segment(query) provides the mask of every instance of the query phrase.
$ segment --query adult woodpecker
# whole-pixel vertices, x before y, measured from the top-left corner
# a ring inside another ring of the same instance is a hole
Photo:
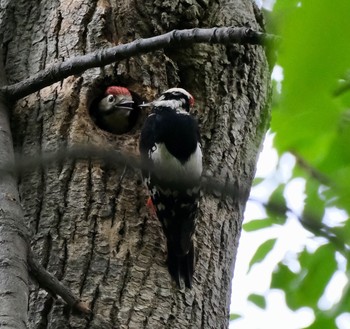
[[[130,122],[131,114],[134,109],[133,104],[134,104],[131,93],[127,88],[118,86],[111,86],[106,89],[104,98],[99,102],[97,106],[96,119],[98,125],[102,128],[112,133],[117,134],[122,134],[127,132],[130,128],[131,124]]]
[[[199,194],[199,183],[202,172],[202,155],[200,143],[200,136],[197,121],[189,112],[194,103],[192,95],[182,88],[171,88],[163,93],[158,99],[144,106],[151,105],[152,109],[142,128],[139,147],[142,161],[146,169],[143,170],[143,177],[150,192],[150,198],[160,221],[167,240],[167,263],[169,272],[181,289],[181,277],[184,281],[186,287],[191,288],[194,269],[194,247],[192,237],[194,233]]]

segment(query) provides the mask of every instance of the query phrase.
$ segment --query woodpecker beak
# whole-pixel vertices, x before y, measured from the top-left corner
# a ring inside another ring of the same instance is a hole
[[[118,109],[123,109],[130,110],[130,112],[133,108],[133,106],[134,102],[132,101],[123,101],[119,102],[116,106]]]
[[[139,104],[138,107],[149,107],[153,105],[153,102],[149,102],[151,103],[147,103]]]

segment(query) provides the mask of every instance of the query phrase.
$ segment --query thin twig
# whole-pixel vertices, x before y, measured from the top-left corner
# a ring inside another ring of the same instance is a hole
[[[39,286],[55,296],[57,295],[61,297],[71,308],[82,313],[87,314],[92,313],[88,306],[73,294],[71,290],[64,285],[54,276],[45,269],[36,259],[32,251],[29,249],[27,262],[28,260],[29,271],[33,278],[38,282]]]
[[[127,166],[135,169],[152,171],[155,169],[140,161],[140,157],[128,153],[110,149],[102,149],[99,147],[91,145],[81,145],[68,148],[62,148],[54,152],[46,153],[29,158],[26,156],[17,156],[15,163],[8,163],[0,167],[0,172],[13,173],[17,175],[33,170],[39,167],[47,167],[59,164],[69,160],[91,160],[93,159],[102,161],[110,167],[123,167]],[[204,192],[218,196],[224,195],[232,199],[241,198],[243,196],[247,197],[247,192],[244,192],[242,187],[236,182],[225,182],[219,179],[207,176],[203,176],[200,183],[203,192]],[[183,188],[182,184],[189,185],[193,182],[183,179],[179,180],[178,184]]]
[[[287,212],[294,215],[300,223],[304,228],[312,233],[316,236],[320,236],[326,238],[329,242],[333,244],[336,249],[345,257],[349,260],[350,252],[350,248],[348,244],[338,235],[332,231],[332,228],[322,223],[320,218],[318,218],[309,214],[303,214],[301,217],[297,214],[290,208],[285,205],[281,205],[280,203],[268,201],[267,203],[260,200],[253,198],[249,198],[249,201],[255,202],[260,204],[268,210],[278,215],[286,215]]]
[[[267,42],[274,42],[280,39],[275,36],[255,31],[249,28],[243,27],[221,27],[221,28],[174,30],[165,34],[145,39],[139,39],[132,42],[100,50],[81,56],[77,56],[60,63],[55,64],[22,81],[15,84],[3,87],[0,90],[6,94],[9,99],[17,100],[72,75],[82,74],[85,70],[96,67],[100,67],[137,55],[181,44],[181,47],[188,46],[195,43],[220,43],[224,44],[231,43],[261,45]]]
[[[296,152],[292,151],[291,152],[291,153],[296,159],[297,164],[308,173],[310,174],[310,176],[322,184],[326,185],[330,185],[331,182],[330,181],[325,175],[318,171],[314,168],[304,159],[298,154]]]
[[[2,170],[14,172],[18,174],[32,170],[38,167],[46,167],[58,164],[68,160],[90,160],[95,159],[102,161],[110,167],[131,167],[135,169],[152,171],[154,169],[141,162],[138,156],[116,150],[104,149],[90,145],[76,146],[69,148],[63,148],[55,152],[48,153],[44,153],[38,156],[30,158],[24,157],[17,157],[15,164],[8,164],[0,169],[0,174]],[[323,224],[320,219],[307,215],[299,216],[286,206],[276,203],[270,202],[266,203],[250,198],[251,201],[259,202],[267,209],[277,214],[283,215],[287,212],[293,213],[304,227],[316,235],[325,237],[336,246],[338,250],[344,254],[349,252],[348,248],[345,242],[338,238],[336,234],[332,232],[331,228]],[[203,176],[200,183],[202,191],[218,197],[228,198],[235,201],[248,199],[248,191],[237,181],[227,181],[208,176]],[[183,180],[177,184],[184,184],[191,183]]]

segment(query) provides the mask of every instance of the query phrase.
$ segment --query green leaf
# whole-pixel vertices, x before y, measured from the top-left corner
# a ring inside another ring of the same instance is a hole
[[[287,209],[286,202],[285,198],[283,194],[285,188],[285,184],[280,184],[273,192],[270,197],[266,206],[266,211],[268,215],[272,220],[274,223],[283,224],[285,223],[287,218],[286,215]]]
[[[251,186],[256,186],[263,182],[265,179],[266,178],[259,177],[255,177],[253,181],[253,185]]]
[[[266,256],[273,248],[276,242],[276,239],[274,238],[266,241],[260,245],[252,258],[249,263],[248,273],[250,271],[253,265],[262,261]]]
[[[279,263],[276,268],[272,275],[271,288],[282,289],[286,294],[286,298],[288,305],[295,304],[294,302],[290,303],[290,300],[295,292],[298,288],[303,278],[304,271],[303,270],[299,273],[295,273],[290,270],[286,265]]]
[[[248,300],[253,303],[257,306],[263,309],[267,308],[266,307],[266,300],[264,296],[256,294],[251,294],[248,296]]]
[[[337,329],[338,327],[335,322],[335,318],[337,317],[331,316],[327,316],[327,313],[322,312],[318,312],[317,311],[315,320],[312,324],[306,328],[304,329],[318,329],[322,328],[333,329]]]
[[[320,190],[320,183],[313,179],[306,180],[305,191],[306,196],[304,209],[303,212],[303,216],[307,219],[309,218],[314,221],[321,222],[324,215],[325,209],[325,200],[322,200],[319,192]]]
[[[273,13],[277,19],[280,34],[284,40],[279,52],[278,63],[282,66],[284,78],[280,100],[273,110],[271,127],[277,133],[274,142],[279,152],[292,151],[305,160],[310,166],[328,177],[334,197],[327,200],[331,200],[332,204],[347,209],[350,213],[350,190],[347,185],[350,180],[350,123],[348,119],[348,110],[350,102],[350,92],[348,91],[337,97],[334,92],[341,77],[349,80],[350,54],[350,44],[347,40],[347,34],[343,31],[350,31],[350,21],[347,16],[350,11],[350,1],[335,0],[330,11],[328,3],[316,0],[300,1],[286,1],[278,0]]]
[[[300,264],[302,268],[308,270],[300,285],[299,290],[300,290],[299,295],[300,300],[307,306],[317,309],[317,304],[331,278],[337,269],[337,264],[335,258],[335,252],[333,246],[329,244],[326,244],[319,247],[314,253],[310,253],[305,250],[302,252],[299,258]]]
[[[308,306],[317,311],[318,309],[317,304],[331,278],[337,269],[337,265],[335,259],[335,254],[334,249],[329,243],[318,248],[314,253],[309,253],[306,249],[299,255],[299,260],[301,267],[301,271],[298,273],[294,273],[286,266],[282,264],[278,265],[277,270],[273,273],[271,285],[272,288],[279,288],[286,292],[286,300],[289,307],[294,310],[304,306]]]
[[[350,90],[336,97],[334,92],[339,84],[339,79],[349,79],[350,57],[350,45],[348,41],[350,1],[337,0],[331,5],[327,2],[316,0],[277,0],[270,22],[284,40],[279,49],[277,62],[283,69],[282,93],[274,99],[271,128],[276,134],[274,142],[280,155],[288,150],[304,161],[307,166],[296,165],[293,171],[293,177],[299,176],[306,179],[304,218],[315,220],[316,227],[323,219],[326,207],[333,206],[350,211],[350,110]],[[313,252],[305,250],[298,255],[301,270],[296,274],[283,264],[278,265],[272,277],[271,287],[281,289],[285,292],[287,304],[294,310],[307,305],[312,308],[316,316],[315,322],[308,328],[336,328],[335,319],[342,312],[348,312],[350,308],[350,288],[344,288],[342,300],[327,313],[319,310],[318,303],[332,277],[337,269],[334,246],[326,243]],[[274,222],[276,213],[283,215],[276,220],[285,221],[285,202],[283,197],[284,187],[279,186],[270,198],[267,211],[269,216]],[[350,219],[341,227],[330,227],[329,231],[350,245]],[[261,223],[252,223],[253,228]],[[321,180],[315,173],[321,173]],[[349,261],[346,266],[350,268]]]
[[[242,317],[241,315],[237,314],[231,313],[229,319],[229,321],[233,321]]]
[[[350,31],[350,23],[348,19],[348,12],[350,12],[350,1],[336,0],[332,5],[332,9],[330,13],[328,3],[315,0],[303,1],[299,7],[290,11],[280,23],[280,33],[284,41],[282,45],[278,62],[283,67],[284,77],[280,109],[272,115],[272,128],[277,131],[276,144],[280,150],[295,150],[308,160],[322,159],[327,152],[330,143],[334,135],[339,113],[339,107],[333,96],[333,91],[339,78],[349,66],[350,62],[348,55],[350,49],[345,31]]]
[[[243,224],[243,229],[247,232],[255,231],[269,227],[270,227],[275,223],[269,218],[264,218],[266,219],[262,219],[252,220],[248,222]]]
[[[350,245],[350,222],[349,217],[341,226],[332,228],[332,231],[339,240],[347,244],[348,245]]]
[[[350,306],[350,286],[348,285],[346,285],[343,290],[343,293],[341,298],[337,305],[336,304],[334,308],[336,312],[336,314],[340,314],[344,312],[349,312]]]

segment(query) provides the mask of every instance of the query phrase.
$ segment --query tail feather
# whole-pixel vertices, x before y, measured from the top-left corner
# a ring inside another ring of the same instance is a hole
[[[182,280],[184,280],[186,287],[191,289],[192,285],[194,269],[194,248],[193,241],[191,241],[189,250],[187,254],[183,255],[178,255],[168,243],[168,252],[167,263],[169,272],[179,288],[182,289]]]

